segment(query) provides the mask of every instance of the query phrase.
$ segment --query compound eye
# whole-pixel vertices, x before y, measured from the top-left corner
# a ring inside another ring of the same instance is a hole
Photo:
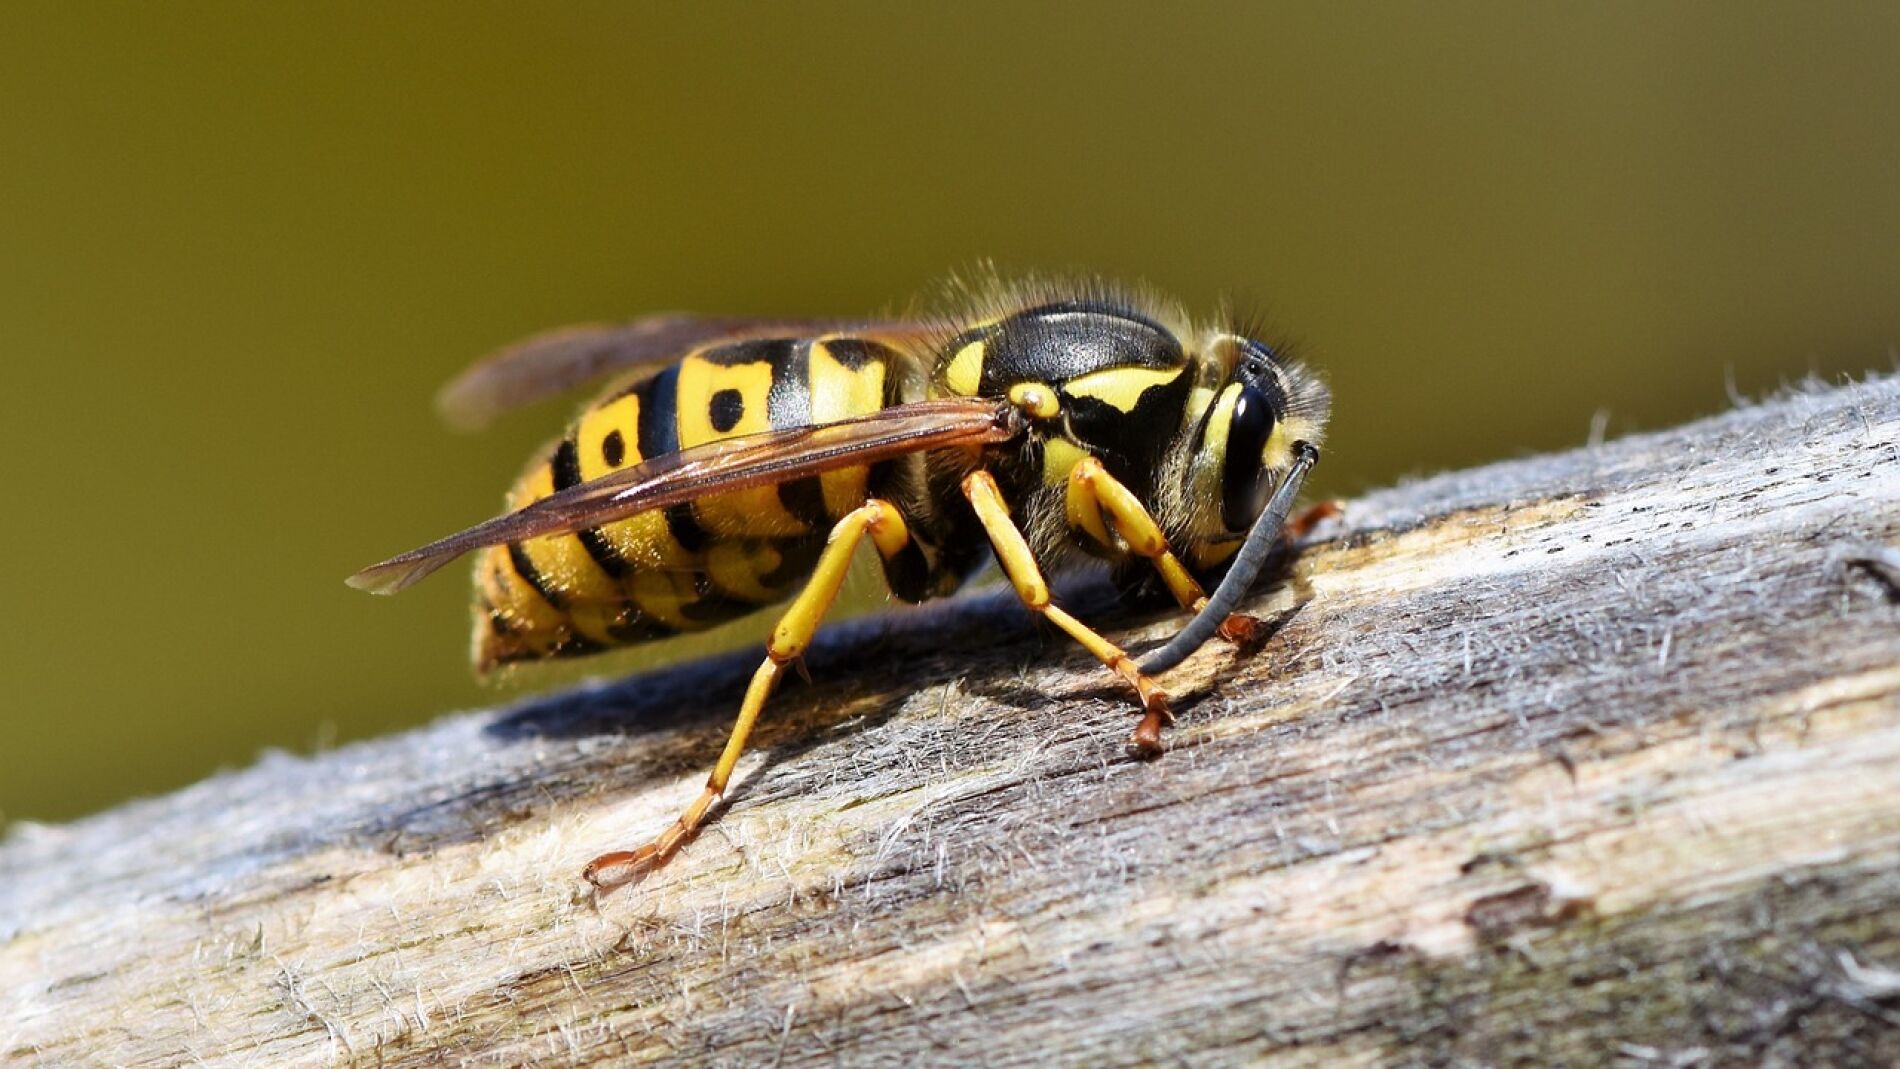
[[[1249,384],[1240,391],[1231,413],[1223,467],[1222,492],[1223,523],[1229,531],[1242,531],[1250,527],[1265,505],[1268,482],[1263,462],[1264,449],[1276,423],[1276,416],[1265,392]]]

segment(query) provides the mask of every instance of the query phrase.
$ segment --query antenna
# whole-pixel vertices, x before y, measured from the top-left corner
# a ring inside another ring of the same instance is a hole
[[[1318,449],[1306,441],[1297,441],[1293,446],[1295,461],[1248,534],[1229,571],[1198,614],[1166,644],[1139,661],[1139,669],[1146,674],[1160,674],[1178,665],[1207,641],[1244,598],[1277,545],[1278,538],[1308,472],[1318,462]]]

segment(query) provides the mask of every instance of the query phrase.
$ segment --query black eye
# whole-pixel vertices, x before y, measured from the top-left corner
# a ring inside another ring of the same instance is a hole
[[[1262,461],[1264,448],[1276,422],[1273,408],[1265,392],[1251,385],[1243,387],[1234,405],[1230,420],[1223,466],[1222,491],[1223,523],[1230,532],[1248,529],[1263,507],[1267,481]]]

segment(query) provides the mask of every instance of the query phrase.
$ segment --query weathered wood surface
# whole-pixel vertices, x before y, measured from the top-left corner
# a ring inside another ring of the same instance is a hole
[[[589,855],[653,833],[693,794],[724,736],[749,657],[716,658],[304,759],[285,757],[67,826],[18,828],[0,852],[0,1060],[13,1065],[796,1065],[1893,1064],[1900,1062],[1900,769],[1900,379],[1799,393],[1678,430],[1421,481],[1354,501],[1258,606],[1284,625],[1251,660],[1210,647],[1167,679],[1183,710],[1168,756],[1149,764],[1123,757],[1131,704],[1098,668],[997,597],[834,633],[812,658],[817,686],[791,686],[776,704],[730,810],[673,864],[643,884],[595,899],[575,877]],[[1140,617],[1121,634],[1142,647],[1179,621]]]

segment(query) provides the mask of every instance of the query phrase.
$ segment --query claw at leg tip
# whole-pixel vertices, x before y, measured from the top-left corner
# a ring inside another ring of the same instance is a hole
[[[1165,706],[1165,695],[1158,708],[1151,704],[1148,711],[1129,738],[1127,745],[1130,754],[1140,759],[1152,759],[1160,756],[1164,749],[1161,738],[1161,732],[1164,725],[1173,721]]]
[[[1247,614],[1236,613],[1228,617],[1221,625],[1218,632],[1221,638],[1243,653],[1253,653],[1268,638],[1268,624],[1257,617]]]
[[[589,862],[581,875],[598,890],[609,890],[631,881],[651,855],[644,851],[621,851],[602,855]]]

